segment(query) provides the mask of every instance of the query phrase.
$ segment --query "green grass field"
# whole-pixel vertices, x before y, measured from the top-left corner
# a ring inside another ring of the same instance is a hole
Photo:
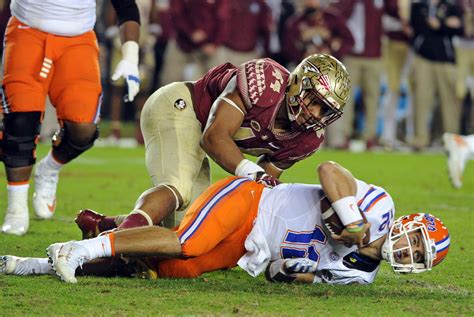
[[[440,217],[450,229],[452,245],[446,261],[429,273],[403,276],[393,274],[388,265],[384,264],[375,283],[369,286],[284,285],[267,283],[263,276],[252,278],[240,269],[209,273],[199,278],[190,280],[161,280],[153,281],[136,279],[80,277],[77,285],[66,285],[54,276],[16,277],[0,275],[0,316],[41,315],[216,315],[272,315],[295,316],[323,315],[380,316],[474,316],[474,276],[472,272],[474,257],[474,220],[474,161],[466,169],[464,188],[460,190],[453,189],[448,181],[444,155],[438,154],[365,153],[361,154],[323,150],[311,158],[296,165],[282,177],[283,181],[312,183],[317,182],[315,168],[321,161],[334,160],[351,170],[356,177],[383,187],[394,197],[398,215],[419,211],[428,211]],[[144,166],[144,148],[128,149],[94,148],[63,169],[58,190],[57,215],[50,221],[31,220],[29,233],[22,237],[0,234],[0,254],[43,257],[45,248],[51,243],[80,238],[80,234],[73,221],[77,210],[88,207],[107,214],[117,214],[129,212],[139,194],[151,185]],[[0,216],[2,220],[6,209],[6,190],[3,184],[0,188]],[[214,166],[214,181],[227,174]],[[48,148],[40,145],[38,152],[40,158],[44,156]],[[30,206],[30,215],[35,214]],[[0,176],[5,179],[3,169]],[[30,198],[33,191],[30,187]]]

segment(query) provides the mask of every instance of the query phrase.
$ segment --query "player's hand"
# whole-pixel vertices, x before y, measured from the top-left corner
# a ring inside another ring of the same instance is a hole
[[[288,259],[284,261],[283,266],[283,271],[288,274],[307,273],[314,273],[317,269],[317,267],[318,263],[314,261],[307,258],[294,258],[292,259]]]
[[[255,177],[255,181],[258,183],[260,183],[267,187],[272,188],[282,183],[276,178],[264,172],[257,172]]]
[[[132,102],[139,91],[140,81],[138,66],[138,44],[133,41],[126,41],[122,46],[122,59],[117,66],[111,78],[115,81],[122,77],[125,79],[127,85],[128,91],[125,101]]]
[[[335,235],[334,233],[331,237],[339,243],[345,245],[346,247],[350,247],[354,245],[357,245],[360,249],[363,245],[363,240],[366,235],[367,230],[371,227],[371,223],[364,223],[363,226],[362,230],[358,232],[348,232],[347,228],[342,231],[340,235]]]

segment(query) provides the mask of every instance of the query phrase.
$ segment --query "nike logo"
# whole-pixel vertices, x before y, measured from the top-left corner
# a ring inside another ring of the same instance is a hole
[[[18,29],[30,29],[31,27],[30,26],[22,25],[18,25]]]
[[[269,142],[268,144],[272,147],[278,150],[279,149],[281,148],[279,147],[274,144],[272,143],[274,142]]]
[[[48,208],[51,213],[54,213],[56,204],[56,200],[55,198],[52,205],[48,204],[47,205]]]

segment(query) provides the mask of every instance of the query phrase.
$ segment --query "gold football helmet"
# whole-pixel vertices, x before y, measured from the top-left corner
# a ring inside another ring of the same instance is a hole
[[[304,130],[310,129],[317,130],[323,129],[336,120],[341,117],[345,105],[350,95],[351,83],[349,75],[344,65],[338,60],[332,56],[327,54],[315,54],[305,58],[291,73],[286,93],[288,113],[290,120],[296,123],[296,118],[304,113],[306,118],[305,122],[297,124]],[[315,118],[308,110],[308,106],[313,103],[317,103],[322,106],[320,118]]]

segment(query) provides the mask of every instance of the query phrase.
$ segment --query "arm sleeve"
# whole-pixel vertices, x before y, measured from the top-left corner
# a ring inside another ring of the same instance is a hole
[[[121,25],[126,22],[129,21],[134,21],[140,24],[140,16],[137,4],[136,4],[135,0],[111,0],[113,6],[117,14],[118,20],[118,24]]]

